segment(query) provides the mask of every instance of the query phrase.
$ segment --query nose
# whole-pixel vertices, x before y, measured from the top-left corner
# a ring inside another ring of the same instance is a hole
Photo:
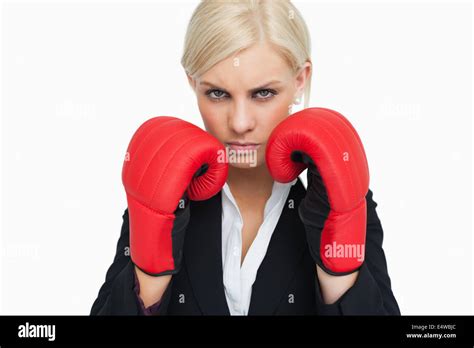
[[[252,131],[255,127],[256,123],[256,119],[253,115],[251,108],[249,104],[246,100],[235,100],[230,111],[229,120],[229,126],[235,133],[239,134],[243,134],[247,132]]]

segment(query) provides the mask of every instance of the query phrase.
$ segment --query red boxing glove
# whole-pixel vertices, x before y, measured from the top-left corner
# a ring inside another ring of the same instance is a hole
[[[127,196],[130,227],[130,244],[131,258],[134,264],[146,273],[155,276],[178,273],[181,260],[185,226],[180,226],[182,236],[177,236],[173,228],[177,208],[180,200],[186,193],[191,200],[206,200],[218,193],[226,181],[228,170],[228,164],[218,160],[225,149],[221,143],[207,132],[188,122],[172,117],[163,116],[150,119],[140,126],[131,139],[122,171],[122,180]]]
[[[316,262],[325,271],[334,275],[341,275],[354,272],[362,265],[365,253],[366,219],[366,195],[368,191],[369,179],[368,163],[362,143],[356,131],[346,118],[333,110],[321,108],[309,108],[289,116],[274,129],[268,141],[266,153],[266,162],[271,174],[277,182],[291,182],[308,166],[308,191],[299,208],[299,214],[305,226],[311,253]]]

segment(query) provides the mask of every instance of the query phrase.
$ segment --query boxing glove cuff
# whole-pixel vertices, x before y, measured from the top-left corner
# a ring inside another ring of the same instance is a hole
[[[131,250],[130,250],[132,262],[141,270],[145,273],[152,276],[159,276],[169,274],[175,274],[179,271],[181,264],[185,232],[190,218],[190,208],[188,203],[183,209],[177,209],[174,214],[167,214],[155,211],[139,202],[132,195],[127,194],[128,205],[130,221],[130,240]],[[171,233],[171,238],[166,234]]]

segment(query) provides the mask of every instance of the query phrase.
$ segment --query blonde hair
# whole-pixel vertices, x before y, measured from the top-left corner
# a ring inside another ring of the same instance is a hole
[[[193,13],[187,29],[181,63],[188,75],[194,77],[199,77],[220,61],[229,57],[235,53],[263,41],[269,42],[288,63],[295,74],[305,62],[311,62],[311,45],[309,32],[303,18],[300,13],[289,0],[202,0]],[[308,107],[311,85],[311,72],[306,82],[304,93],[304,106]]]

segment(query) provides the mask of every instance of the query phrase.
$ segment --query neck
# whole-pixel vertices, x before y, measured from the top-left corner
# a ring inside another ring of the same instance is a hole
[[[227,183],[232,193],[237,200],[261,200],[266,201],[270,197],[272,190],[274,181],[265,165],[262,165],[254,168],[246,169],[233,167],[229,167],[229,174],[227,179]]]

